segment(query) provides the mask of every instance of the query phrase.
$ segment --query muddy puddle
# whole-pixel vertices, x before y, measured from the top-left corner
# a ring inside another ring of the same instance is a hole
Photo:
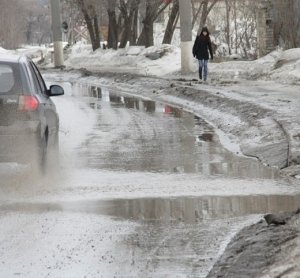
[[[185,173],[201,173],[207,176],[221,176],[243,178],[256,178],[273,179],[278,177],[277,170],[266,167],[254,159],[234,154],[223,147],[213,127],[202,119],[177,107],[165,104],[126,95],[121,92],[113,92],[105,88],[74,83],[64,87],[70,90],[72,95],[82,97],[97,114],[97,124],[86,142],[79,151],[87,167],[92,168],[121,171]]]
[[[69,202],[41,203],[13,203],[0,206],[0,211],[10,211],[28,213],[63,212],[87,213],[111,216],[116,218],[137,221],[156,221],[167,222],[172,221],[190,223],[197,223],[205,220],[218,219],[224,219],[251,215],[256,214],[274,213],[284,211],[293,211],[300,207],[300,195],[292,196],[271,195],[269,196],[217,196],[196,198],[192,197],[168,198],[170,199],[156,198],[122,199],[106,200],[90,200]]]

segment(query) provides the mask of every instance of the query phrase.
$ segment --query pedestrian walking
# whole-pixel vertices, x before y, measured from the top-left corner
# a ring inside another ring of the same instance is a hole
[[[205,82],[207,80],[208,72],[208,67],[209,53],[212,61],[213,59],[213,54],[211,41],[210,36],[210,34],[207,27],[203,27],[202,31],[201,31],[200,35],[197,36],[193,47],[193,56],[197,58],[199,63],[199,77],[202,81],[202,77]]]

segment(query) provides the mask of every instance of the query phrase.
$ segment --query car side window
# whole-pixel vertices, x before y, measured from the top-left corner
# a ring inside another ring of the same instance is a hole
[[[39,88],[39,92],[45,95],[46,97],[47,95],[47,89],[43,79],[39,71],[35,65],[34,63],[30,62],[30,65],[32,69],[34,78],[37,80],[38,85],[40,89]]]
[[[34,70],[31,65],[30,63],[28,66],[29,75],[30,74],[34,84],[35,89],[38,94],[43,94],[42,89],[40,85],[37,77]]]

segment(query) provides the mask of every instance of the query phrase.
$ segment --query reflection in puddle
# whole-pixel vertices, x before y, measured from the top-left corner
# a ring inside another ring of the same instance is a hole
[[[198,198],[184,197],[166,199],[160,198],[152,198],[103,200],[97,201],[93,200],[69,202],[43,203],[15,203],[0,206],[0,211],[18,211],[34,213],[38,213],[50,211],[58,211],[88,213],[107,215],[120,218],[138,221],[177,221],[189,223],[196,223],[204,220],[217,219],[223,219],[258,214],[273,213],[283,211],[293,211],[300,207],[300,195],[292,196],[286,196],[276,195],[266,196],[212,196]]]
[[[220,144],[219,139],[212,127],[202,119],[184,111],[182,109],[165,104],[149,100],[145,100],[109,91],[105,88],[84,85],[75,83],[72,89],[72,94],[83,97],[97,113],[98,119],[97,125],[80,151],[82,157],[89,168],[145,172],[170,172],[201,173],[208,176],[215,175],[242,178],[262,178],[273,179],[278,177],[277,171],[264,166],[256,160],[237,156],[228,151]]]

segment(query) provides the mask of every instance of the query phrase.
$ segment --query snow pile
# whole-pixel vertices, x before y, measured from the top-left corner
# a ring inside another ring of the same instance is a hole
[[[297,49],[290,49],[286,51],[282,52],[282,54],[276,62],[275,66],[274,64],[274,69],[271,73],[271,78],[274,80],[279,80],[284,83],[291,82],[299,82],[300,78],[300,48],[295,48]]]
[[[9,51],[1,47],[0,48],[0,54],[5,54],[9,53]]]
[[[296,83],[300,81],[300,48],[283,51],[278,49],[263,57],[253,61],[234,61],[219,63],[214,63],[210,64],[211,77],[218,80],[221,79],[232,79],[236,80],[240,79],[257,80],[272,80],[283,83]]]
[[[44,46],[27,46],[27,45],[20,48],[19,47],[16,51],[17,54],[21,55],[25,55],[29,57],[34,60],[38,60],[45,56],[49,51],[49,48],[48,48]]]
[[[76,68],[86,68],[92,70],[110,70],[122,72],[132,72],[147,75],[163,75],[172,72],[178,71],[180,68],[180,50],[177,46],[167,45],[155,46],[147,48],[136,46],[130,46],[126,48],[117,50],[109,49],[99,49],[93,52],[91,46],[79,43],[72,47],[72,51],[65,64],[69,67]]]
[[[277,50],[263,57],[253,61],[234,61],[218,63],[214,63],[210,65],[210,70],[212,74],[214,79],[248,79],[255,80],[264,77],[268,76],[273,69],[277,62],[277,61],[281,55],[282,51],[281,50]]]
[[[45,46],[31,46],[27,45],[20,48],[19,48],[15,50],[7,50],[3,48],[0,47],[0,54],[5,55],[22,55],[30,57],[33,61],[37,63],[43,60],[43,59],[47,54],[50,50]]]
[[[66,62],[66,66],[73,68],[85,68],[92,71],[105,71],[133,73],[158,76],[179,74],[181,67],[181,51],[178,46],[170,45],[159,45],[147,48],[139,46],[128,46],[127,48],[115,50],[109,49],[99,49],[93,52],[91,46],[83,43],[78,43],[72,47],[72,51]],[[216,80],[238,80],[242,79],[253,80],[272,80],[284,83],[294,83],[299,81],[300,77],[300,48],[285,51],[278,49],[263,57],[252,61],[244,61],[238,60],[217,63],[215,62],[209,64],[210,78]],[[193,71],[197,73],[198,64],[196,58],[193,61]]]

